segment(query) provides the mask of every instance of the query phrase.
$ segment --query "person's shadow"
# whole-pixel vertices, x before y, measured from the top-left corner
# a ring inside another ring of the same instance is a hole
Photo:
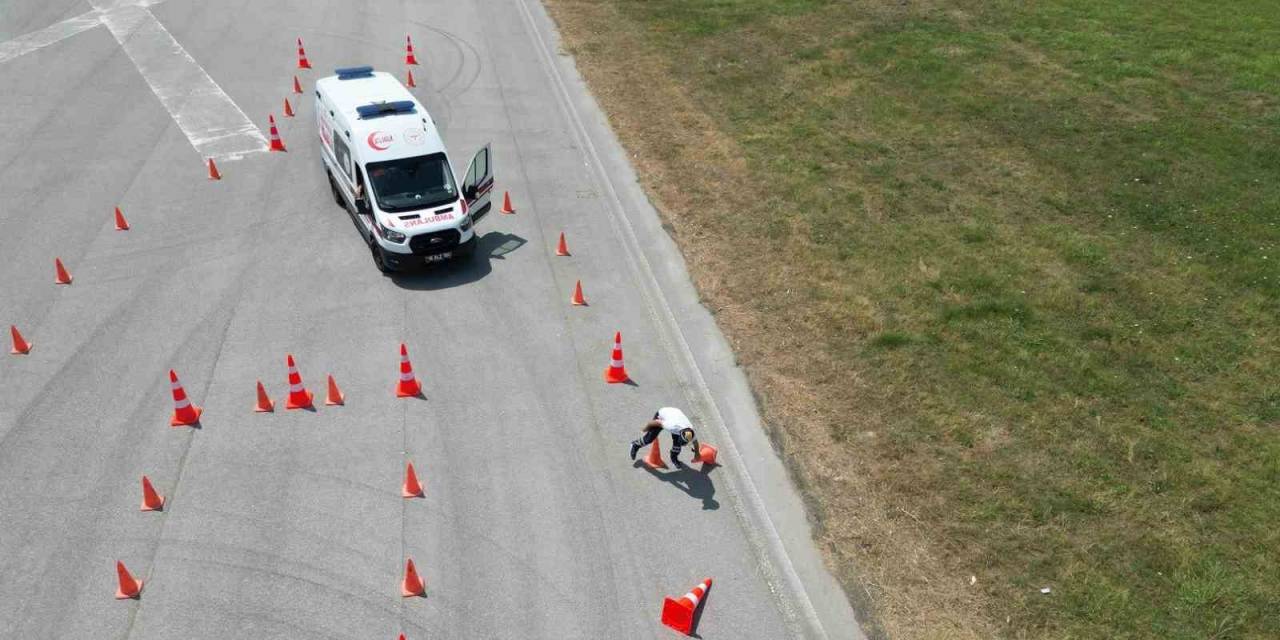
[[[709,474],[715,467],[714,465],[702,465],[697,469],[687,465],[668,470],[656,470],[649,467],[640,461],[635,461],[634,466],[642,468],[655,477],[679,489],[690,496],[702,500],[702,510],[717,510],[720,505],[714,498],[715,490],[714,485],[710,479]]]

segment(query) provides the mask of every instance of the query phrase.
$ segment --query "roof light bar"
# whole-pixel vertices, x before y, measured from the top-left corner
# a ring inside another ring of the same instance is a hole
[[[357,113],[361,119],[367,119],[380,117],[385,115],[414,113],[416,108],[413,101],[395,101],[387,102],[373,103],[357,107]]]
[[[369,66],[359,66],[355,67],[339,68],[334,70],[340,80],[348,80],[352,79],[372,77],[373,73],[373,67]]]

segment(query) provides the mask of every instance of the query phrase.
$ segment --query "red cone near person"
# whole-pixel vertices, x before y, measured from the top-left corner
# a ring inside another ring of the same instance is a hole
[[[208,171],[208,180],[221,180],[222,178],[213,158],[209,158],[207,161]]]
[[[624,366],[620,331],[615,334],[614,345],[609,366],[606,370],[604,376],[607,383],[624,383],[630,380]]]
[[[26,341],[15,325],[11,325],[11,335],[12,347],[10,353],[14,355],[24,355],[29,353],[33,345]]]
[[[415,88],[416,84],[411,69],[407,70],[407,77],[406,86],[410,88]]]
[[[405,478],[402,489],[402,497],[407,498],[418,498],[425,497],[424,490],[418,479],[412,463],[406,463]]]
[[[331,406],[344,405],[345,398],[335,381],[331,373],[327,378],[327,391],[325,404]]]
[[[308,409],[313,407],[313,394],[304,387],[292,355],[287,353],[289,393],[286,402],[286,410]]]
[[[302,41],[299,37],[297,40],[298,61],[297,65],[299,69],[310,69],[312,68],[307,58],[305,50]]]
[[[708,578],[679,599],[665,598],[661,618],[662,623],[686,635],[691,635],[695,613],[712,583],[712,578]]]
[[[172,396],[174,401],[175,409],[170,421],[171,427],[189,426],[197,424],[202,413],[202,409],[190,402],[175,372],[170,369],[169,374],[171,384]]]
[[[402,597],[425,596],[425,581],[418,575],[412,559],[408,559],[406,565],[404,577],[402,585]]]
[[[660,448],[660,438],[655,437],[652,443],[648,453],[643,463],[648,467],[652,469],[664,469],[668,468],[661,455]]]
[[[283,115],[285,117],[294,117],[295,115],[289,101],[286,96],[285,100],[284,98]]]
[[[566,241],[565,233],[561,231],[555,253],[556,256],[570,256]]]
[[[413,45],[410,36],[406,36],[406,55],[405,64],[410,65],[418,65],[414,51]]]
[[[119,599],[134,599],[139,598],[143,585],[142,579],[137,579],[130,573],[122,562],[117,560],[118,588],[114,598]]]
[[[707,465],[717,465],[718,449],[710,444],[702,443],[697,453],[697,457],[695,461]]]
[[[140,511],[162,511],[165,502],[165,498],[156,492],[147,476],[143,474],[141,484],[142,482],[143,499],[140,507]]]
[[[512,214],[516,213],[516,212],[512,205],[510,196],[508,191],[504,191],[504,195],[503,204],[500,210],[500,213],[505,214]]]
[[[269,115],[270,150],[274,152],[285,152],[286,150],[278,131],[273,115]]]
[[[253,411],[257,412],[274,412],[274,405],[260,380],[257,380],[257,401]]]
[[[123,214],[121,209],[117,206],[114,210],[115,229],[119,231],[124,231],[129,230],[129,225]]]
[[[396,392],[397,397],[418,397],[422,395],[421,385],[416,379],[414,375],[405,344],[400,345],[401,360],[400,367],[400,377],[397,385]]]
[[[56,257],[55,260],[55,284],[70,285],[72,282],[72,277],[64,266],[60,259]]]
[[[302,95],[303,91],[298,78],[295,74],[293,77],[293,93]]]
[[[571,296],[571,304],[577,306],[588,306],[584,296],[581,282],[579,279],[575,286],[574,292]]]

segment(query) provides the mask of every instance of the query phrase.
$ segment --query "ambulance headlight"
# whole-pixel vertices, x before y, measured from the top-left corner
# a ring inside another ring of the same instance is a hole
[[[377,229],[382,237],[389,242],[398,243],[403,243],[406,237],[403,233],[379,225],[377,225]]]
[[[462,220],[459,226],[461,232],[465,232],[471,229],[473,223],[472,219],[469,215],[465,215]]]

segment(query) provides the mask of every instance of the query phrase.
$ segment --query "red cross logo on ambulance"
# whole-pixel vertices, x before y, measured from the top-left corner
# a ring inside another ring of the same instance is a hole
[[[377,151],[384,151],[388,149],[394,140],[392,134],[379,131],[375,131],[370,133],[367,139],[368,146]]]
[[[425,134],[423,128],[409,128],[404,131],[403,134],[404,139],[408,144],[418,146],[422,145],[425,140]]]

